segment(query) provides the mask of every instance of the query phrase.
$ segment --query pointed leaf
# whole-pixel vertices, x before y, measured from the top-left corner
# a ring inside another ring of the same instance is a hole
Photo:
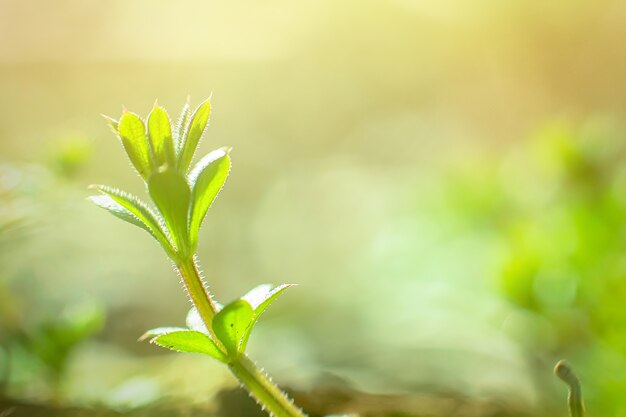
[[[219,192],[222,189],[230,170],[231,163],[227,149],[222,148],[211,152],[199,161],[190,174],[189,178],[193,188],[191,213],[190,220],[190,240],[194,249],[197,245],[197,241],[200,228],[208,210]]]
[[[259,315],[288,288],[296,286],[298,284],[282,284],[273,288],[272,288],[271,284],[262,284],[245,294],[242,298],[246,300],[253,308],[255,312],[255,315]]]
[[[249,291],[244,295],[240,298],[247,301],[252,306],[253,310],[257,307],[264,301],[266,300],[272,289],[272,284],[261,284]]]
[[[267,284],[263,284],[250,291],[241,298],[245,300],[253,307],[253,316],[248,327],[245,331],[244,336],[242,339],[240,350],[245,351],[249,338],[253,328],[261,314],[287,289],[297,284],[283,284],[271,289],[271,285]]]
[[[188,185],[186,181],[179,173],[172,169],[165,169],[152,175],[149,179],[148,184],[149,192],[154,202],[162,215],[169,230],[175,245],[180,252],[187,254],[189,249],[188,226],[188,217],[191,193]]]
[[[116,120],[115,119],[103,114],[102,117],[106,120],[114,134],[117,136],[119,136],[119,122]]]
[[[135,168],[145,180],[152,170],[151,153],[145,130],[144,124],[141,118],[135,114],[126,111],[119,122],[118,129],[120,138],[128,156]]]
[[[107,195],[100,195],[98,196],[92,196],[88,198],[91,201],[98,206],[108,211],[112,214],[121,219],[129,223],[139,227],[145,230],[152,235],[150,228],[128,210],[116,202],[110,197]]]
[[[186,173],[189,167],[194,154],[208,122],[210,114],[210,104],[209,100],[207,100],[199,105],[192,116],[188,126],[186,129],[178,166],[181,173]]]
[[[176,163],[174,145],[169,117],[165,109],[159,106],[155,106],[148,117],[148,134],[154,155],[156,167],[160,167],[164,165],[175,167]]]
[[[189,121],[191,109],[189,103],[189,96],[186,102],[182,109],[182,110],[177,122],[175,132],[175,149],[177,157],[181,157],[180,156],[184,142],[184,135]]]
[[[253,317],[253,309],[247,301],[239,299],[227,305],[213,317],[213,329],[215,333],[228,352],[229,356],[234,357],[243,352],[240,348],[242,340],[249,325]]]
[[[172,250],[172,247],[164,227],[162,219],[150,209],[147,205],[134,195],[114,188],[102,185],[99,185],[94,187],[114,200],[114,201],[126,209],[141,221],[144,225],[148,227],[149,231],[153,236],[164,248],[169,254]]]
[[[223,362],[227,360],[224,354],[210,338],[204,333],[192,330],[177,330],[159,335],[153,338],[150,342],[174,351],[205,354],[213,357]]]
[[[145,332],[137,341],[143,341],[148,339],[152,339],[158,336],[178,331],[183,331],[190,330],[185,328],[179,327],[161,327],[157,328],[151,329]]]
[[[202,333],[209,334],[205,324],[200,315],[198,311],[194,306],[189,311],[186,318],[186,324],[189,329],[202,332]]]

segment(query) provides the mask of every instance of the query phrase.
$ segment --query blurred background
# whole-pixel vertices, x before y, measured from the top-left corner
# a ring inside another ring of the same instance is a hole
[[[0,387],[5,403],[31,406],[32,414],[93,408],[119,413],[170,411],[166,415],[254,415],[256,409],[225,368],[209,358],[172,353],[136,340],[145,330],[162,325],[182,325],[189,305],[169,261],[147,234],[116,219],[86,201],[88,184],[104,183],[146,196],[122,149],[99,114],[119,117],[123,107],[146,116],[156,98],[175,118],[189,93],[193,106],[213,94],[211,123],[200,147],[203,153],[224,145],[233,146],[234,168],[201,233],[199,255],[207,278],[218,299],[227,302],[262,283],[299,282],[267,312],[250,343],[251,355],[313,415],[348,412],[370,415],[418,416],[565,415],[566,388],[551,375],[557,359],[568,358],[580,375],[591,415],[626,416],[626,46],[626,3],[618,0],[578,1],[401,0],[377,1],[208,1],[114,0],[0,1]]]

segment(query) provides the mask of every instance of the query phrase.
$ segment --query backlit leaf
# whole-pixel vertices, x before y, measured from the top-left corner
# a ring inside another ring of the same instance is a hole
[[[141,118],[134,113],[126,112],[119,121],[118,129],[120,138],[128,156],[135,168],[144,179],[146,180],[152,169],[152,162],[150,147],[147,138],[144,124]]]
[[[179,173],[172,169],[164,169],[162,171],[152,174],[148,181],[148,186],[149,192],[154,202],[162,215],[169,230],[175,245],[182,254],[187,255],[189,250],[188,225],[188,217],[191,193],[188,185],[186,181]]]
[[[137,340],[142,341],[155,338],[155,337],[174,332],[179,331],[183,331],[190,330],[185,328],[179,327],[160,327],[158,328],[151,329],[146,332]]]
[[[240,348],[242,340],[249,325],[253,317],[253,309],[247,301],[239,299],[227,305],[213,317],[213,329],[215,333],[228,352],[229,356],[234,357],[243,352]]]
[[[150,228],[128,210],[115,201],[108,195],[101,195],[97,196],[92,196],[88,199],[98,206],[108,211],[112,214],[121,219],[129,223],[139,227],[145,230],[152,235]]]
[[[198,331],[182,329],[164,333],[153,338],[150,342],[174,351],[205,354],[224,362],[226,358],[224,354],[211,339],[208,335]]]
[[[189,311],[186,318],[186,324],[188,328],[193,330],[202,332],[208,335],[208,331],[205,324],[200,315],[198,311],[194,306]]]
[[[184,135],[189,121],[191,110],[189,103],[189,96],[186,102],[177,121],[175,132],[175,149],[177,157],[181,157],[180,156],[184,142]]]
[[[223,148],[211,152],[199,161],[190,174],[189,178],[193,188],[192,193],[192,203],[190,221],[190,240],[193,248],[196,247],[200,227],[207,212],[219,192],[222,188],[230,171],[231,161],[228,153],[228,149]]]
[[[240,347],[241,351],[245,351],[249,337],[253,328],[261,314],[287,289],[297,284],[282,284],[272,289],[270,284],[264,284],[255,288],[242,297],[242,299],[247,301],[253,309],[253,316],[243,336]]]
[[[117,120],[106,115],[102,115],[103,119],[104,117],[111,129],[115,134],[117,136],[119,136],[119,123]]]
[[[174,168],[176,164],[175,152],[170,120],[168,115],[165,109],[159,106],[155,106],[148,117],[148,135],[151,144],[157,168],[166,165]]]
[[[192,115],[188,126],[185,132],[180,158],[178,164],[180,172],[186,174],[194,154],[207,125],[210,114],[210,104],[209,100],[207,100],[199,105]]]
[[[171,245],[163,224],[163,220],[158,217],[147,205],[134,195],[114,188],[102,185],[99,185],[94,187],[114,200],[114,201],[126,209],[141,221],[144,225],[148,227],[149,231],[162,246],[170,253],[172,249]]]

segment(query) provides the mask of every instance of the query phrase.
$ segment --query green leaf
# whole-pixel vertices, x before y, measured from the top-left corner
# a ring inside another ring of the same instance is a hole
[[[55,376],[60,376],[67,367],[72,351],[82,342],[101,329],[104,322],[104,311],[96,305],[90,304],[84,304],[75,306],[59,315],[52,317],[40,324],[31,328],[23,341],[30,354],[34,354]]]
[[[179,327],[161,327],[157,328],[151,329],[145,332],[137,341],[142,341],[155,338],[155,337],[174,332],[179,331],[186,331],[190,329]]]
[[[192,249],[196,247],[200,228],[208,210],[212,204],[220,190],[222,189],[230,170],[231,164],[228,149],[223,148],[214,151],[202,158],[190,173],[189,178],[193,188],[192,195],[192,204],[190,220],[190,238]]]
[[[213,329],[216,335],[225,347],[230,357],[234,357],[243,352],[241,349],[241,344],[246,331],[253,317],[253,310],[250,304],[246,300],[239,299],[227,305],[214,316],[213,321]]]
[[[298,284],[282,284],[276,287],[272,288],[271,284],[263,284],[257,287],[256,287],[243,296],[242,299],[246,300],[253,307],[254,311],[257,316],[264,312],[266,308],[270,305],[288,288],[296,286]]]
[[[210,114],[210,104],[209,100],[207,100],[199,105],[193,114],[184,135],[184,140],[182,146],[182,150],[178,164],[179,170],[182,173],[186,173],[189,167],[194,154],[208,122]]]
[[[259,317],[285,290],[296,285],[297,284],[282,284],[272,289],[271,284],[263,284],[250,291],[241,298],[247,301],[253,309],[253,317],[245,331],[241,344],[240,349],[245,351],[251,332]]]
[[[120,138],[128,156],[136,170],[137,170],[144,180],[148,177],[152,169],[151,154],[150,147],[146,135],[144,123],[140,117],[133,113],[126,112],[119,121],[118,130]]]
[[[115,134],[115,135],[119,136],[119,122],[115,119],[106,115],[102,114],[102,116],[107,122],[112,130]]]
[[[170,120],[168,115],[165,109],[159,106],[155,106],[148,117],[148,135],[151,143],[156,165],[158,167],[165,165],[172,167],[176,167],[176,160]]]
[[[92,186],[108,196],[131,213],[145,225],[150,234],[160,243],[169,254],[173,249],[164,226],[162,219],[150,209],[147,205],[134,195],[114,188],[102,185]]]
[[[188,216],[189,210],[191,193],[188,185],[186,181],[179,173],[172,169],[165,169],[161,171],[153,174],[148,181],[148,186],[149,192],[153,200],[163,217],[178,251],[185,255],[189,254]]]
[[[189,97],[187,97],[187,101],[183,107],[180,115],[177,122],[175,132],[175,149],[177,157],[180,157],[181,152],[184,144],[184,135],[189,121],[191,109],[189,103]]]
[[[100,195],[98,196],[92,196],[88,199],[98,206],[108,211],[112,214],[121,219],[129,223],[139,227],[145,230],[152,235],[152,232],[149,227],[145,224],[138,218],[125,208],[113,200],[110,196],[106,195]]]
[[[188,328],[193,330],[203,332],[201,333],[209,334],[205,324],[200,315],[198,311],[194,306],[189,311],[186,318],[186,324]]]
[[[169,332],[166,330],[161,334],[151,339],[150,342],[174,351],[205,354],[211,356],[219,361],[226,362],[226,358],[224,354],[211,339],[211,338],[204,333],[192,330],[183,329]]]

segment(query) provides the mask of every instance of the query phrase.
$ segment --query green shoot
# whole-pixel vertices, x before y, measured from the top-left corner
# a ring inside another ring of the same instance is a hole
[[[569,364],[566,361],[562,360],[557,363],[554,369],[555,375],[565,382],[569,387],[568,402],[570,417],[584,417],[587,415],[582,397],[581,385],[580,381]]]
[[[102,194],[90,198],[94,203],[119,218],[148,232],[161,246],[169,258],[173,261],[193,304],[186,321],[188,327],[161,327],[146,332],[140,339],[174,351],[204,354],[226,364],[249,392],[270,415],[282,417],[301,417],[305,415],[246,355],[246,347],[251,333],[259,317],[271,303],[291,285],[287,283],[272,289],[270,285],[261,285],[240,298],[224,306],[215,302],[199,272],[196,253],[200,228],[209,209],[225,182],[231,167],[230,148],[220,148],[203,157],[190,169],[192,160],[208,123],[211,106],[207,99],[192,114],[187,102],[173,130],[167,111],[156,104],[145,122],[136,114],[125,111],[119,121],[105,116],[109,125],[119,138],[132,165],[144,181],[150,200],[150,204],[129,193],[103,185],[92,186]]]

